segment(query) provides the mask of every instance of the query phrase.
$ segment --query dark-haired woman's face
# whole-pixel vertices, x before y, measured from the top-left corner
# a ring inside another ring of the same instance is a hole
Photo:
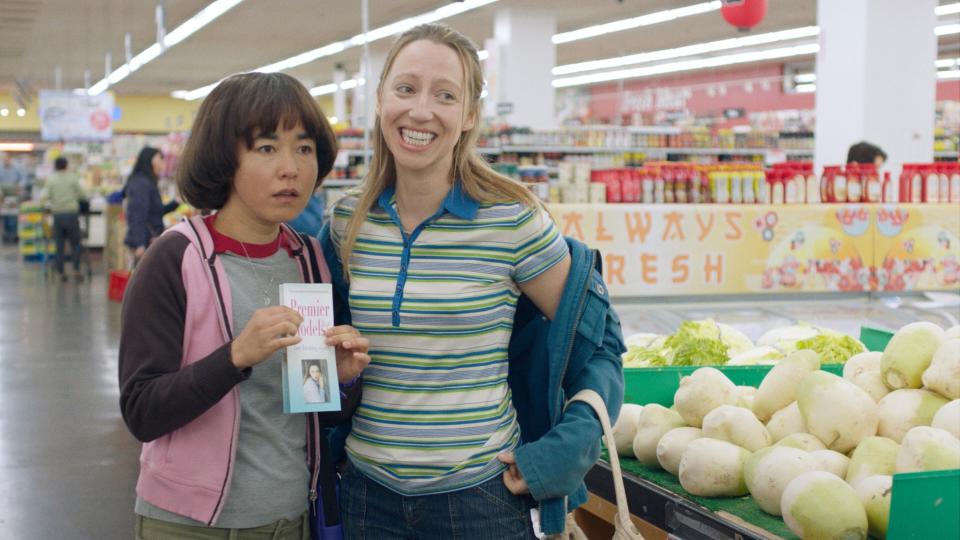
[[[151,161],[152,166],[154,175],[159,177],[163,170],[164,164],[164,159],[161,153],[157,152],[159,153],[155,154]]]
[[[316,142],[306,133],[300,122],[292,130],[283,129],[282,123],[278,124],[276,133],[256,134],[251,150],[240,143],[238,158],[239,164],[234,177],[232,191],[223,211],[235,212],[246,221],[272,226],[292,220],[303,211],[312,195],[318,174]]]

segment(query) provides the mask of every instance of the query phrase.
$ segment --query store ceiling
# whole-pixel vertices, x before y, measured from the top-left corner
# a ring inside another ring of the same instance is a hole
[[[135,94],[168,94],[172,91],[199,88],[232,73],[251,69],[361,33],[361,3],[356,0],[246,0],[117,85],[116,92]],[[54,87],[56,67],[60,67],[64,89],[84,86],[84,70],[90,70],[92,83],[104,77],[104,53],[111,52],[114,70],[124,62],[124,33],[131,32],[133,55],[143,50],[156,40],[154,0],[0,0],[0,88],[13,88],[17,80],[34,90]],[[743,35],[714,12],[556,46],[558,64],[612,57]],[[692,4],[701,1],[639,0],[503,0],[444,21],[467,34],[482,47],[484,40],[492,35],[495,10],[506,6],[547,6],[556,15],[558,32]],[[816,24],[816,0],[769,0],[767,18],[752,31],[758,33]],[[371,29],[446,5],[449,0],[369,0]],[[334,64],[343,62],[349,74],[359,70],[360,47],[288,71],[310,85],[330,83]],[[210,3],[206,0],[164,0],[166,28],[168,32]],[[390,38],[371,44],[373,50],[389,48]]]

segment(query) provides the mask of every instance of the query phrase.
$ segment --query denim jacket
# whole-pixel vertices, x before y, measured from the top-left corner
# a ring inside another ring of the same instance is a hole
[[[619,318],[611,306],[607,290],[601,275],[598,254],[583,243],[567,238],[571,259],[570,270],[554,320],[549,320],[524,294],[519,298],[508,352],[509,362],[508,380],[521,431],[521,443],[515,452],[517,464],[529,487],[531,494],[540,505],[542,531],[548,535],[562,532],[566,513],[586,502],[587,493],[583,478],[599,457],[602,429],[593,409],[585,403],[575,402],[564,410],[565,400],[585,388],[593,389],[604,399],[613,423],[623,402],[624,388],[621,355],[625,350]],[[336,296],[348,299],[348,287],[344,279],[341,260],[333,245],[327,224],[320,234],[320,242],[330,268]],[[342,455],[342,445],[350,428],[342,426],[331,438],[335,456]],[[350,320],[347,302],[334,302],[348,312],[337,314],[344,325]]]

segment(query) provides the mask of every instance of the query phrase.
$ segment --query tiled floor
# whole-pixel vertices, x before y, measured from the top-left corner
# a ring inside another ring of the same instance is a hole
[[[127,431],[118,412],[117,350],[120,305],[107,300],[105,277],[95,261],[93,278],[82,283],[47,281],[41,264],[21,262],[15,246],[1,246],[0,251],[0,539],[61,539],[130,540],[133,536],[133,506],[139,444]]]

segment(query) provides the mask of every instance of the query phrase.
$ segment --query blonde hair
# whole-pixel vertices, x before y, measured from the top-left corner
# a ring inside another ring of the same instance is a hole
[[[481,203],[500,202],[519,202],[531,208],[545,208],[526,186],[496,172],[475,152],[479,131],[481,108],[480,97],[484,83],[482,70],[476,48],[466,36],[443,24],[433,23],[417,26],[401,34],[388,53],[377,89],[378,102],[383,90],[384,82],[401,50],[407,45],[416,41],[425,40],[449,47],[457,54],[464,69],[465,81],[464,111],[467,118],[472,115],[475,120],[473,128],[463,132],[455,146],[452,171],[454,179],[459,177],[463,191],[471,198]],[[350,279],[349,263],[358,234],[369,212],[383,191],[396,183],[396,171],[394,159],[381,132],[381,120],[377,115],[373,133],[373,155],[369,171],[359,188],[353,192],[359,199],[345,230],[340,245],[340,252],[345,278]]]

